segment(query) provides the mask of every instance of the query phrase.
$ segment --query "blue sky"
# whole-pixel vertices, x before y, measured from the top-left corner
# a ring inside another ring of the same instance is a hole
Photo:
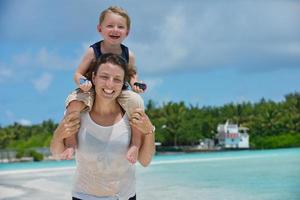
[[[191,0],[187,1],[169,0],[160,1],[156,0],[149,1],[129,0],[125,1],[83,0],[50,1],[42,0],[1,0],[0,6],[0,125],[3,126],[17,122],[24,124],[35,124],[48,119],[53,119],[56,123],[62,118],[64,110],[64,101],[69,92],[75,88],[72,76],[83,54],[89,45],[101,39],[96,30],[99,13],[110,5],[119,5],[127,10],[132,20],[132,28],[129,36],[124,43],[135,53],[140,78],[146,82],[149,88],[143,97],[146,101],[153,99],[158,105],[170,101],[203,106],[220,106],[230,102],[237,103],[245,101],[258,102],[262,97],[280,102],[287,93],[300,92],[300,1],[290,0],[260,0],[229,1],[225,0],[208,1]]]

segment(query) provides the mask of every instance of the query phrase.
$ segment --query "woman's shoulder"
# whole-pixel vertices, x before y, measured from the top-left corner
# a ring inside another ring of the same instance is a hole
[[[80,113],[80,115],[81,123],[85,121],[90,118],[89,113],[89,111],[84,111]]]

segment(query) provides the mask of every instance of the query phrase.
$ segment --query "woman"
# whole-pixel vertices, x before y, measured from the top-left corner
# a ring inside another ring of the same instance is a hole
[[[130,164],[126,158],[126,153],[129,146],[131,133],[130,125],[144,133],[142,146],[139,151],[138,161],[145,167],[150,163],[155,150],[154,139],[154,127],[145,113],[141,110],[135,111],[130,123],[128,117],[116,100],[124,87],[127,74],[127,66],[125,61],[117,55],[111,54],[104,54],[95,64],[92,71],[92,81],[95,91],[95,102],[90,112],[81,113],[71,113],[64,118],[55,132],[51,144],[51,151],[53,155],[60,155],[66,148],[63,142],[64,139],[75,133],[79,130],[78,137],[78,147],[76,151],[76,175],[72,194],[74,200],[80,199],[111,200],[132,200],[136,199],[135,193],[135,169],[134,165]]]

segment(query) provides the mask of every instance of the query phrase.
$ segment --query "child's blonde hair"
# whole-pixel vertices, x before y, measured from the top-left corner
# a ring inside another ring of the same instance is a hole
[[[126,25],[127,25],[127,29],[130,30],[130,26],[131,22],[130,18],[127,12],[127,11],[120,7],[116,6],[110,6],[110,7],[101,12],[99,19],[99,23],[101,26],[101,24],[104,20],[107,13],[111,12],[119,15],[125,18],[127,22]]]

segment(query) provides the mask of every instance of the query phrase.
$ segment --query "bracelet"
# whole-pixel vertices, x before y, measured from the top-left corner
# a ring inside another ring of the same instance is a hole
[[[156,126],[152,125],[152,130],[149,132],[143,135],[145,135],[154,134],[155,132],[155,127]]]

